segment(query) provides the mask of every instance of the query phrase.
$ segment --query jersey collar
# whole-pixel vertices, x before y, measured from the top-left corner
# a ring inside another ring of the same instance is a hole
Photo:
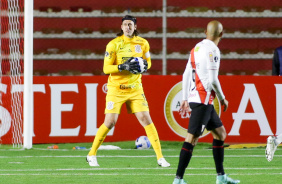
[[[211,43],[216,47],[218,48],[218,46],[212,41],[208,39],[204,39],[205,42],[207,42]]]
[[[129,38],[124,35],[122,35],[123,40],[126,41],[131,41],[136,37],[134,36],[133,38]]]

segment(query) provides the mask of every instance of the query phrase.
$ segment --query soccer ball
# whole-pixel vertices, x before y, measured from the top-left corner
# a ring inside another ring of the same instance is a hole
[[[139,74],[144,72],[145,70],[145,66],[143,58],[139,57],[136,57],[132,59],[131,58],[130,62],[135,62],[135,61],[139,62],[139,69],[138,70],[134,70],[134,73]]]
[[[149,140],[146,136],[141,136],[137,138],[135,142],[136,148],[139,149],[149,149],[151,146],[151,144]]]

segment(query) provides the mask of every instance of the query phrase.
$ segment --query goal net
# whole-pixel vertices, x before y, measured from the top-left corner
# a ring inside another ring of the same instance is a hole
[[[0,45],[1,49],[0,56],[0,138],[1,144],[12,144],[21,147],[23,143],[23,80],[22,76],[23,72],[23,52],[24,42],[23,35],[24,21],[23,10],[24,0],[1,0],[0,7],[0,41],[1,39]]]

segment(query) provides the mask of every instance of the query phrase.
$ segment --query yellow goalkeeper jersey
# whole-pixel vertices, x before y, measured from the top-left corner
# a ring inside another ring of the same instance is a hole
[[[119,72],[118,65],[123,63],[131,57],[141,57],[147,60],[148,64],[148,70],[151,66],[151,59],[149,50],[150,48],[149,44],[147,40],[143,38],[138,36],[134,36],[133,38],[129,38],[123,35],[114,39],[108,43],[105,54],[103,70],[105,74],[110,74],[107,85],[108,89],[133,89],[142,88],[141,79],[142,74],[133,74],[128,71],[123,71]]]

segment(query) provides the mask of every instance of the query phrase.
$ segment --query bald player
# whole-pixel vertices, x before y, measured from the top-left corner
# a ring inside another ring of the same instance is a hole
[[[142,74],[136,74],[133,70],[140,70],[139,65],[135,62],[131,62],[132,57],[139,57],[143,58],[148,68],[151,68],[151,59],[149,50],[150,48],[148,41],[138,35],[137,26],[137,21],[135,17],[126,14],[121,21],[121,32],[117,34],[117,37],[109,42],[106,48],[104,60],[104,65],[103,69],[105,74],[110,74],[108,79],[107,88],[105,115],[104,123],[99,128],[93,142],[92,147],[86,159],[90,166],[98,167],[97,156],[96,158],[98,148],[103,142],[111,128],[114,127],[118,119],[123,104],[126,104],[128,113],[134,114],[140,123],[144,128],[147,135],[157,156],[157,164],[162,167],[169,167],[170,165],[165,159],[162,153],[160,142],[157,131],[151,118],[149,112],[149,108],[143,89],[141,80]],[[135,127],[134,122],[127,121],[126,124],[133,132]]]
[[[215,20],[208,23],[205,33],[207,38],[200,42],[191,50],[189,59],[184,72],[182,82],[182,93],[183,91],[182,102],[180,108],[179,113],[184,116],[191,111],[190,121],[188,127],[188,132],[181,150],[177,172],[173,184],[186,184],[183,178],[186,169],[192,157],[193,148],[194,148],[199,138],[202,134],[205,128],[211,132],[213,136],[213,156],[217,173],[216,184],[236,184],[240,182],[239,180],[234,180],[226,175],[223,167],[224,153],[224,141],[226,137],[226,132],[222,123],[213,106],[213,100],[216,94],[225,112],[228,106],[228,102],[225,97],[218,79],[218,74],[220,62],[220,52],[217,46],[221,39],[223,34],[223,25],[218,21]]]

